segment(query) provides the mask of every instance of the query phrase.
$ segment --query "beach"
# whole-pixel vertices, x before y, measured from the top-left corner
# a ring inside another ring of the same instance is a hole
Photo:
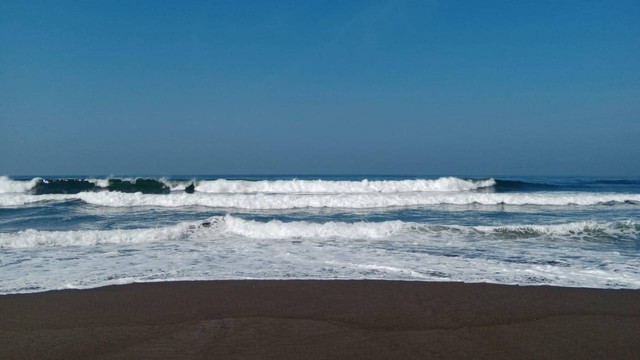
[[[193,1],[90,1],[0,0],[0,211],[0,360],[13,359],[514,359],[640,359],[640,46],[640,1]]]
[[[447,359],[451,358],[518,359],[560,358],[567,359],[630,359],[640,353],[637,335],[640,331],[640,290],[625,290],[401,281],[249,280],[140,283],[80,290],[60,290],[27,294],[0,295],[0,359],[139,358],[304,359]]]

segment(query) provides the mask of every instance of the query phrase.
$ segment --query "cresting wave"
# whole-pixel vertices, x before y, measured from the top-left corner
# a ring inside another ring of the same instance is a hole
[[[273,181],[263,180],[257,181],[235,180],[227,180],[223,179],[198,182],[195,187],[195,191],[210,193],[278,193],[282,194],[295,193],[330,193],[334,194],[349,193],[379,193],[416,192],[434,192],[465,191],[494,186],[497,182],[493,179],[481,180],[468,180],[451,177],[443,177],[435,180],[422,179],[414,180],[387,180],[337,181],[315,180],[277,180]]]
[[[522,206],[530,205],[545,206],[586,206],[619,204],[640,205],[640,194],[567,192],[521,193],[484,193],[470,192],[414,193],[310,194],[217,194],[202,193],[194,195],[183,193],[160,195],[133,193],[105,192],[84,192],[77,194],[58,194],[40,195],[18,194],[0,194],[0,207],[12,207],[51,201],[66,201],[79,200],[92,205],[115,207],[140,207],[144,206],[161,207],[178,207],[199,206],[217,208],[257,210],[276,210],[314,208],[326,208],[355,209],[401,207],[414,207],[438,205],[507,205]]]
[[[403,235],[438,239],[443,238],[458,238],[462,235],[467,236],[512,239],[545,237],[585,240],[615,237],[640,240],[640,225],[630,221],[609,223],[581,222],[547,225],[470,226],[427,224],[421,223],[397,221],[373,222],[357,222],[353,223],[337,222],[315,223],[303,221],[284,222],[276,220],[261,222],[253,220],[246,220],[228,215],[226,216],[213,218],[210,226],[221,231],[226,234],[233,234],[248,238],[263,239],[327,239],[331,238],[364,239],[379,239],[388,238],[395,235]]]
[[[139,178],[135,179],[96,179],[92,178],[88,179],[52,179],[36,178],[26,181],[21,181],[13,180],[5,176],[0,176],[0,194],[5,193],[27,193],[35,195],[52,194],[77,194],[82,192],[105,191],[114,191],[128,193],[132,193],[139,192],[149,194],[166,194],[170,193],[170,186],[162,179],[158,180],[152,179],[143,179]]]
[[[28,181],[19,181],[13,180],[5,176],[0,176],[0,194],[5,193],[23,193],[29,191],[34,188],[37,182],[41,180],[40,178],[35,178]]]
[[[476,180],[447,177],[434,179],[382,180],[304,180],[295,179],[287,180],[239,180],[222,179],[210,180],[174,180],[163,178],[63,178],[57,179],[35,178],[28,180],[13,180],[6,176],[0,176],[0,193],[26,193],[34,195],[53,194],[76,194],[82,192],[91,192],[110,191],[130,193],[140,192],[145,194],[193,193],[242,194],[253,193],[276,194],[297,194],[364,193],[441,192],[485,190],[500,192],[509,192],[570,191],[573,186],[588,186],[599,185],[627,187],[640,185],[640,179],[576,180],[574,185],[515,180],[497,179],[492,178]]]
[[[304,221],[284,222],[276,220],[265,222],[244,219],[228,215],[223,217],[215,217],[199,223],[181,223],[170,227],[142,229],[120,230],[37,231],[32,229],[10,233],[0,233],[0,248],[18,248],[64,246],[89,246],[107,244],[129,244],[165,241],[176,241],[213,240],[230,236],[253,239],[291,240],[310,239],[316,240],[337,239],[371,240],[404,237],[414,240],[437,241],[469,238],[503,240],[528,239],[543,238],[548,240],[618,241],[640,241],[640,224],[631,221],[603,223],[591,222],[578,222],[562,224],[544,225],[467,226],[429,224],[398,221],[345,223],[341,222],[314,223]]]
[[[160,179],[114,179],[49,179],[35,178],[28,181],[17,181],[2,175],[0,179],[0,193],[29,193],[34,195],[53,194],[77,194],[82,192],[111,191],[130,193],[140,192],[144,194],[167,194],[171,192],[193,192],[230,194],[241,193],[279,193],[283,194],[292,193],[365,193],[380,192],[385,193],[408,192],[431,192],[466,191],[495,186],[497,182],[493,179],[479,180],[468,180],[452,177],[444,177],[436,179],[394,180],[331,181],[327,180],[260,180],[256,181],[219,179],[215,180],[193,180],[187,181]]]

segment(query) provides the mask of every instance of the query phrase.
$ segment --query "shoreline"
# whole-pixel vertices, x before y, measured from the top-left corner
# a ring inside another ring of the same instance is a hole
[[[482,358],[631,358],[640,352],[637,336],[640,331],[640,290],[575,288],[462,283],[373,280],[219,280],[203,281],[153,282],[110,286],[79,290],[58,290],[36,293],[1,295],[0,303],[0,359],[36,358],[158,358],[311,359],[338,358],[355,359]]]

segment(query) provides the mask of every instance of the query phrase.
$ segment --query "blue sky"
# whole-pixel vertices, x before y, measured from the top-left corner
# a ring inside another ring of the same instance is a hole
[[[0,1],[0,174],[158,174],[447,174],[528,175],[640,175],[640,1],[123,1],[26,1]]]

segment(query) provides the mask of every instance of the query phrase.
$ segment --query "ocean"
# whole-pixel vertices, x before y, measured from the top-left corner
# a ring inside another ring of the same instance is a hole
[[[321,176],[241,176],[103,177],[0,177],[0,294],[21,293],[154,281],[240,279],[377,279],[475,282],[601,288],[640,288],[640,178],[574,177]]]

